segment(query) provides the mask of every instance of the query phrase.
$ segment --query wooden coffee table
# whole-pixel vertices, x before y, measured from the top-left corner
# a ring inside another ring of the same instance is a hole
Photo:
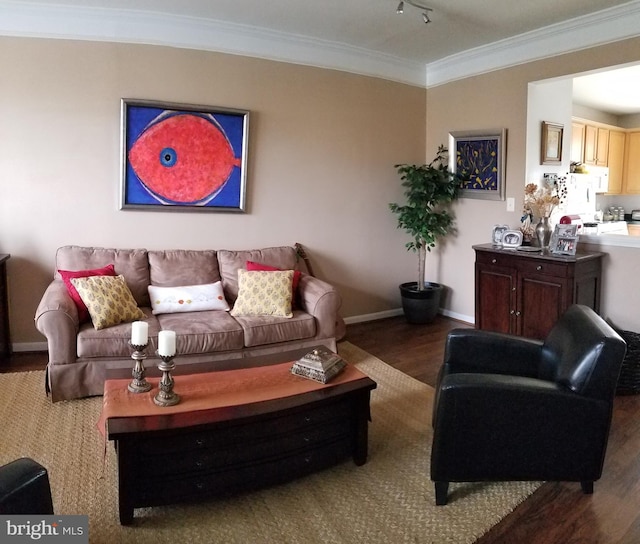
[[[126,391],[130,379],[108,379],[105,383],[104,406],[99,425],[108,439],[114,441],[118,460],[119,511],[121,524],[132,524],[135,508],[162,505],[222,496],[284,482],[333,465],[351,456],[357,466],[365,464],[367,451],[370,393],[377,384],[351,365],[326,385],[292,375],[290,371],[292,362],[252,368],[175,376],[175,390],[182,398],[177,406],[160,408],[153,403],[159,378],[148,378],[154,387],[149,393],[133,394]]]

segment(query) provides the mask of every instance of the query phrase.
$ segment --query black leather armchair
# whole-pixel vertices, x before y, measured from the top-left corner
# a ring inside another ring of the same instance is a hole
[[[615,390],[626,348],[625,342],[603,319],[587,306],[573,305],[561,317],[544,341],[473,329],[455,329],[448,334],[443,365],[439,373],[433,415],[434,430],[431,457],[431,479],[435,482],[436,504],[446,505],[449,482],[528,480],[579,481],[585,493],[593,493],[593,482],[600,479],[608,440]]]
[[[50,486],[47,470],[34,460],[27,458],[21,458],[0,467],[0,514],[34,514],[49,515],[54,514]]]

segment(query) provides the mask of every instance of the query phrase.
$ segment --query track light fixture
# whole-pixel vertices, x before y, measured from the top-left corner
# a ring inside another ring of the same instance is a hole
[[[398,14],[404,14],[404,6],[405,2],[423,11],[422,16],[424,23],[427,24],[431,22],[430,18],[429,13],[433,11],[433,9],[423,5],[413,0],[403,0],[405,1],[400,1],[397,7],[396,12]]]

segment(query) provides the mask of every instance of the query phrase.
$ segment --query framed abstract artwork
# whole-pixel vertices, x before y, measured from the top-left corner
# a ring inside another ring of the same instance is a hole
[[[542,121],[541,130],[541,165],[558,165],[562,163],[563,124],[551,123]]]
[[[121,209],[171,211],[245,212],[249,111],[242,110],[128,99],[121,101]]]
[[[506,129],[457,132],[449,133],[449,168],[459,176],[462,181],[460,196],[470,198],[489,200],[505,200],[505,194],[506,134]]]

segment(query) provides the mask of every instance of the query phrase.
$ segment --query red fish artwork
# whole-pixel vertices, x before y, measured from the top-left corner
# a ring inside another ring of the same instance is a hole
[[[190,205],[205,205],[217,195],[224,186],[235,167],[240,167],[241,159],[236,157],[228,138],[212,115],[166,111],[151,122],[140,135],[129,150],[128,159],[135,173],[147,191],[161,202],[166,203]]]

